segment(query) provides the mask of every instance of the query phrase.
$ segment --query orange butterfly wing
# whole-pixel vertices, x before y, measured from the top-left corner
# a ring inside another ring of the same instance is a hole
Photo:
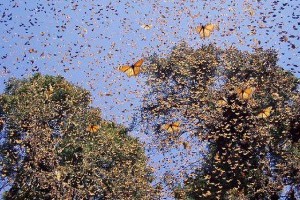
[[[211,35],[211,31],[210,31],[206,29],[204,29],[203,32],[203,37],[209,37]]]
[[[250,87],[251,88],[246,88],[243,93],[243,97],[246,99],[249,99],[252,95],[254,91],[254,88]]]
[[[205,30],[206,29],[211,32],[214,31],[215,26],[213,25],[215,24],[208,24],[205,26]]]
[[[162,126],[162,130],[163,129],[169,132],[170,130],[170,126],[171,128],[170,124],[165,124]]]
[[[250,98],[252,95],[254,91],[254,88],[250,87],[245,89],[239,89],[241,88],[236,89],[237,93],[239,98],[243,100],[247,100],[250,99]]]
[[[121,71],[126,73],[128,77],[134,76],[134,71],[133,67],[126,65],[124,66],[122,66],[118,69]]]
[[[93,133],[98,131],[100,127],[99,125],[89,125],[86,130],[89,132]]]
[[[168,124],[164,124],[162,127],[163,129],[170,133],[174,133],[179,131],[180,122],[173,122],[175,123]]]
[[[217,101],[217,105],[220,107],[224,106],[228,103],[227,102],[226,98],[222,98]]]
[[[199,34],[203,31],[204,27],[201,25],[199,26],[197,26],[196,29],[197,33],[199,33]]]
[[[200,37],[203,38],[205,37],[204,30],[204,26],[200,25],[201,26],[197,26],[196,29],[197,33],[200,34]]]
[[[138,60],[133,66],[134,77],[135,76],[136,76],[140,73],[141,69],[141,65],[143,64],[144,60],[142,59]]]
[[[272,107],[270,107],[272,106],[268,107],[264,109],[258,114],[258,118],[266,118],[270,116],[271,115]]]
[[[126,66],[122,66],[118,69],[123,72],[129,71],[128,70],[132,67],[130,66],[124,65]]]
[[[171,124],[172,132],[174,133],[179,131],[180,129],[179,130],[180,122],[175,122]]]
[[[243,90],[239,88],[236,89],[237,96],[238,94],[239,99],[243,99],[243,95],[241,94],[243,94]]]
[[[140,26],[146,30],[148,30],[152,28],[152,25],[150,24],[142,24],[144,25]]]
[[[92,128],[90,124],[86,129],[86,131],[91,132],[91,128]]]

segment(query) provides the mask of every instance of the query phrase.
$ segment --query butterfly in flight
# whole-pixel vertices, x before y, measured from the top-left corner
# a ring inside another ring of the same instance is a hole
[[[180,122],[176,121],[178,122],[174,122],[170,124],[164,124],[162,127],[163,129],[170,133],[175,133],[180,131],[179,125],[180,127]]]
[[[215,25],[213,24],[208,24],[206,25],[201,25],[196,27],[196,28],[197,33],[199,33],[201,38],[206,38],[210,36],[211,34],[211,32],[213,32],[215,28]]]
[[[258,114],[258,118],[266,118],[270,116],[271,115],[272,107],[270,107],[272,106],[268,107],[264,109]]]
[[[139,60],[134,64],[130,66],[129,65],[125,65],[120,67],[119,70],[127,74],[128,77],[135,76],[136,76],[140,73],[141,69],[141,65],[142,65],[144,61],[145,60],[141,59]]]
[[[236,91],[239,98],[239,99],[243,100],[247,100],[250,99],[255,90],[255,88],[253,87],[248,87],[250,88],[240,89],[242,88],[237,88]]]
[[[144,24],[140,26],[142,27],[142,28],[146,30],[150,30],[153,26],[150,24]]]

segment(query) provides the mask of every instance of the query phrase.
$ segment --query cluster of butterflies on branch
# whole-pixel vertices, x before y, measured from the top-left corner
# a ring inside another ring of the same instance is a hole
[[[120,71],[126,73],[127,77],[137,76],[141,71],[141,67],[144,61],[144,59],[140,59],[132,65],[125,65],[120,67],[119,69]],[[248,87],[244,88],[238,88],[236,89],[236,93],[239,99],[242,100],[249,100],[252,96],[255,91],[255,87]],[[215,26],[213,24],[209,24],[205,26],[202,25],[198,27],[197,28],[198,33],[199,31],[200,37],[209,37],[211,32],[213,31]],[[174,121],[176,122],[162,125],[162,129],[170,133],[175,133],[180,131],[180,122],[178,121]],[[271,115],[272,109],[272,105],[261,110],[257,116],[259,118],[267,118]],[[223,98],[218,101],[218,106],[223,106],[227,104],[227,102],[226,98]],[[94,129],[98,130],[97,127],[90,127],[88,131],[93,132]]]
[[[255,88],[251,87],[243,89],[237,88],[236,91],[237,94],[239,99],[244,100],[249,100],[254,92],[255,90]],[[175,133],[180,131],[180,124],[182,124],[178,121],[175,122],[163,125],[161,129],[165,130],[170,133]],[[272,106],[270,106],[266,108],[261,110],[258,114],[257,117],[260,118],[268,118],[271,114],[272,110]],[[227,104],[227,100],[224,98],[221,99],[217,101],[219,106],[223,106]]]
[[[254,87],[250,87],[248,88],[243,89],[237,88],[237,90],[236,91],[239,98],[239,99],[244,100],[249,100],[254,92],[255,90],[255,88]],[[266,118],[270,116],[272,111],[272,107],[270,106],[260,111],[260,113],[256,116],[259,118]]]

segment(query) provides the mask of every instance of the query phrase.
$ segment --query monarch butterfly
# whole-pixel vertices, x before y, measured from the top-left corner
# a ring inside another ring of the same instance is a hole
[[[141,59],[139,60],[134,64],[130,66],[128,65],[122,66],[118,69],[121,71],[126,73],[128,77],[135,76],[137,76],[140,72],[140,68],[143,63],[143,61],[145,60]]]
[[[238,95],[239,99],[246,100],[250,99],[250,98],[255,90],[255,88],[253,87],[248,87],[250,88],[242,89],[239,88],[236,90]]]
[[[163,127],[162,128],[170,133],[172,133],[179,132],[180,128],[179,129],[180,123],[181,122],[176,121],[178,122],[174,122],[170,124],[167,124],[163,125]]]
[[[214,30],[215,26],[214,24],[208,24],[204,26],[204,25],[197,26],[196,29],[197,33],[199,33],[201,38],[204,38],[209,37]]]
[[[100,126],[98,125],[89,125],[86,129],[86,131],[93,133],[97,132],[100,128]]]
[[[270,116],[272,109],[271,105],[270,107],[268,107],[264,109],[258,114],[258,118],[266,118]]]
[[[141,25],[142,28],[146,30],[148,30],[152,28],[153,26],[150,24],[145,24]]]
[[[220,107],[225,106],[227,103],[226,97],[225,99],[224,97],[222,98],[217,101],[217,105]]]

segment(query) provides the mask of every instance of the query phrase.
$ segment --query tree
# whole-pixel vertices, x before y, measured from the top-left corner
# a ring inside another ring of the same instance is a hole
[[[99,109],[90,106],[91,98],[89,92],[66,81],[63,77],[45,76],[37,74],[30,78],[22,80],[11,80],[7,83],[5,92],[0,99],[2,112],[5,122],[4,131],[2,131],[1,154],[1,165],[2,183],[6,182],[11,188],[3,195],[4,199],[125,199],[148,199],[156,197],[156,191],[150,184],[153,178],[151,169],[146,165],[147,159],[142,145],[134,138],[128,135],[125,128],[112,122],[108,122],[101,119],[101,113]]]
[[[183,188],[179,185],[174,186],[175,196],[179,199],[234,199],[279,199],[282,189],[286,185],[292,185],[296,187],[300,183],[299,174],[300,170],[299,165],[299,80],[290,73],[277,66],[277,58],[276,51],[257,49],[252,53],[240,51],[234,48],[222,50],[212,45],[204,46],[195,50],[183,43],[175,47],[167,58],[159,58],[156,54],[150,58],[150,63],[145,74],[150,91],[145,96],[142,111],[141,123],[162,142],[162,147],[170,146],[182,136],[195,137],[207,144],[208,153],[203,155],[204,161],[195,172],[186,178]],[[172,129],[166,129],[166,124],[179,122],[181,131],[172,131]]]

